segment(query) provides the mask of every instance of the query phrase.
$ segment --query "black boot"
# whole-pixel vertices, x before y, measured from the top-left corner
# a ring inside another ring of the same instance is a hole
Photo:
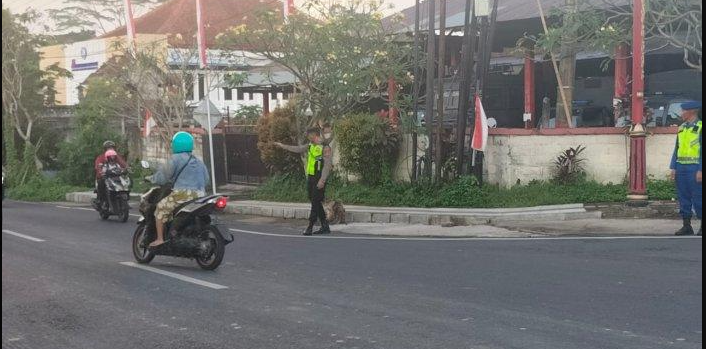
[[[317,235],[329,234],[331,233],[328,221],[324,220],[322,220],[322,228],[317,231],[313,233]]]
[[[302,235],[307,236],[311,236],[313,233],[313,225],[309,225],[303,233]]]
[[[689,218],[684,218],[683,221],[683,227],[674,234],[677,236],[681,236],[694,235],[694,231],[691,225],[691,219]]]

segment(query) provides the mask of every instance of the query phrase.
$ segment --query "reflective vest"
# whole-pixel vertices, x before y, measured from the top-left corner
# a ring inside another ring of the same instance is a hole
[[[314,176],[318,174],[322,170],[323,166],[323,146],[319,145],[311,144],[308,151],[308,156],[306,168],[306,174],[310,176]]]
[[[677,164],[698,164],[699,160],[701,147],[699,139],[702,131],[702,121],[698,121],[695,125],[689,126],[683,124],[679,127],[678,136]]]

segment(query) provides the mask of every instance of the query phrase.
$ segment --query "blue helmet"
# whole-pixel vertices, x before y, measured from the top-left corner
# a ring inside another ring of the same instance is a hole
[[[192,135],[183,131],[181,131],[176,133],[173,137],[172,142],[172,151],[174,154],[178,153],[189,152],[193,151],[194,147],[194,139]]]

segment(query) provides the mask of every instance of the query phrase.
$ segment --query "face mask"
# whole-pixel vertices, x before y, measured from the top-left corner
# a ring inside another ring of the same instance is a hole
[[[324,133],[323,135],[325,139],[331,139],[332,137],[332,133]]]

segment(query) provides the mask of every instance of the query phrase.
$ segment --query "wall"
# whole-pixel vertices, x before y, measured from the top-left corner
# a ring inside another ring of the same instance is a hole
[[[148,137],[142,137],[142,155],[141,160],[163,162],[170,158],[171,154],[159,135],[155,131]],[[203,142],[201,134],[192,134],[195,139],[195,145],[193,153],[195,157],[203,160]]]
[[[585,167],[589,178],[604,183],[622,183],[628,174],[629,140],[623,129],[613,128],[580,128],[575,129],[526,130],[522,129],[491,129],[484,161],[484,178],[486,182],[508,187],[518,183],[525,184],[532,180],[544,180],[551,179],[553,174],[553,161],[563,150],[580,145],[587,147],[584,153],[586,160]],[[657,178],[666,178],[676,135],[676,127],[672,128],[656,128],[650,129],[651,134],[646,138],[647,166],[648,175]],[[395,180],[408,181],[412,166],[411,159],[411,137],[406,135],[398,157]],[[418,156],[424,155],[425,137],[420,135]]]
[[[508,187],[518,183],[525,184],[533,179],[542,180],[553,178],[553,161],[563,150],[580,145],[587,147],[583,154],[586,159],[585,168],[589,178],[604,183],[619,183],[624,181],[628,173],[629,153],[629,138],[619,129],[604,129],[613,133],[598,133],[601,129],[575,129],[577,134],[541,134],[533,130],[528,134],[518,134],[497,129],[492,131],[485,156],[484,177],[486,181]],[[648,177],[665,178],[668,173],[668,168],[673,150],[676,128],[658,130],[646,138],[647,167]]]

